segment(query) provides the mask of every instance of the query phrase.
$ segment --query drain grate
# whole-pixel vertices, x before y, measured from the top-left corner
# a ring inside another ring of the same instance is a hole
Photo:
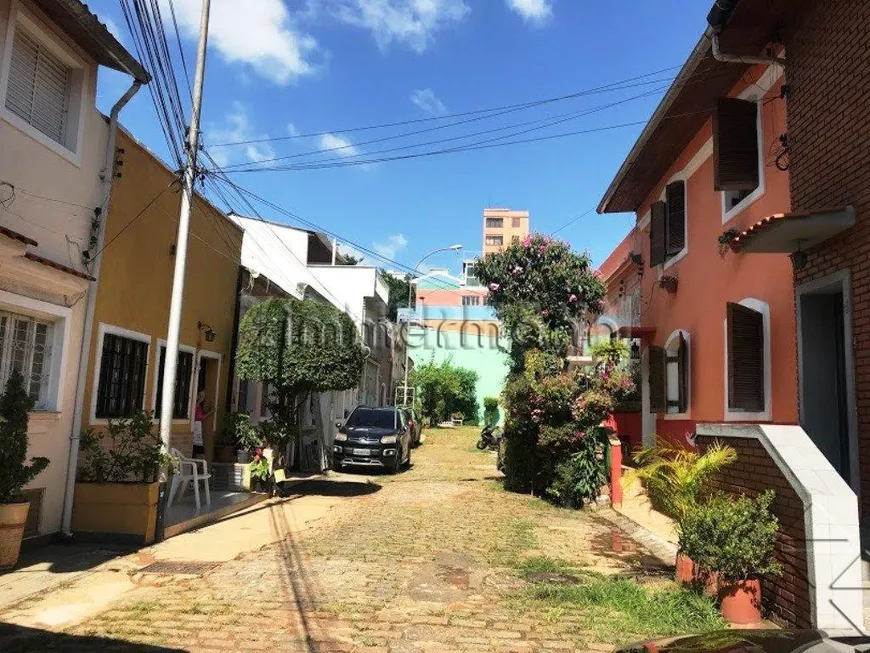
[[[159,561],[140,569],[140,573],[149,574],[174,575],[190,575],[201,576],[219,565],[213,562],[191,561]]]

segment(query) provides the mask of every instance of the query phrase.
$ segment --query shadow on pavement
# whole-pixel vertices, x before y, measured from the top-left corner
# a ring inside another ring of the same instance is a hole
[[[173,648],[135,643],[122,640],[91,636],[78,636],[0,623],[0,650],[4,653],[145,653],[187,653],[184,649]]]
[[[27,573],[29,568],[36,567],[35,571],[46,570],[42,563],[49,563],[47,570],[53,573],[68,573],[89,570],[110,560],[133,552],[138,547],[87,543],[71,543],[67,544],[53,544],[45,546],[37,546],[30,550],[22,551],[15,571]]]
[[[353,497],[366,496],[377,492],[383,488],[380,484],[367,482],[322,480],[317,479],[303,482],[290,488],[288,496],[300,495],[305,496],[344,497]]]

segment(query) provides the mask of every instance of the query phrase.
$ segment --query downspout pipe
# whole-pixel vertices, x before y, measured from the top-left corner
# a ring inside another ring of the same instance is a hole
[[[99,222],[96,239],[95,251],[99,253],[92,262],[90,273],[94,280],[89,283],[83,334],[80,350],[73,419],[70,436],[70,446],[62,518],[62,534],[68,538],[72,537],[71,523],[83,412],[84,397],[89,365],[93,327],[102,256],[114,177],[115,152],[119,113],[137,93],[144,83],[136,79],[131,86],[111,109],[109,117],[109,127],[104,168],[102,173],[103,199],[102,213],[96,218]]]

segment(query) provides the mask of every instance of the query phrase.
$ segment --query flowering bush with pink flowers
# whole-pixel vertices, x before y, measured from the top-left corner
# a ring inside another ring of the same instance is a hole
[[[621,368],[622,351],[607,352],[593,370],[568,370],[566,358],[585,330],[586,323],[601,309],[605,289],[602,280],[592,271],[589,254],[572,252],[568,244],[536,233],[498,253],[490,254],[476,262],[476,274],[490,290],[489,300],[510,336],[512,368],[501,397],[505,412],[505,464],[506,486],[513,490],[540,494],[566,505],[580,506],[597,497],[606,478],[607,429],[601,425],[619,400],[634,387],[630,377]]]

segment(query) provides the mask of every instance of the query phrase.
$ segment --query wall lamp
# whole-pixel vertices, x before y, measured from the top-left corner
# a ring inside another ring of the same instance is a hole
[[[216,337],[216,333],[211,326],[200,321],[198,323],[198,328],[200,331],[204,331],[204,335],[206,342],[214,342]]]

